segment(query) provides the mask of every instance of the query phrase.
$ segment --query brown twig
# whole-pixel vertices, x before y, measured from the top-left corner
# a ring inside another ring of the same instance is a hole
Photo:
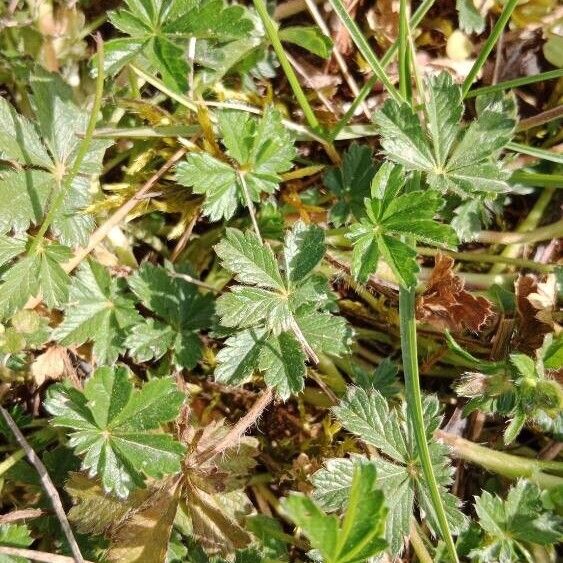
[[[68,542],[75,561],[78,563],[84,563],[84,559],[81,554],[80,549],[75,539],[63,506],[57,491],[44,465],[39,457],[32,448],[7,410],[0,405],[0,412],[17,441],[20,446],[24,451],[28,459],[37,471],[42,485],[52,504],[53,508]],[[57,561],[51,558],[52,560],[42,559],[44,561]]]
[[[186,229],[178,241],[171,255],[170,260],[173,264],[176,261],[184,249],[192,234],[194,228],[198,220],[200,215],[200,211],[197,211],[192,218]]]
[[[532,231],[523,233],[513,232],[482,231],[478,233],[475,239],[478,242],[489,244],[509,244],[532,243],[559,237],[563,236],[563,219],[551,224],[537,228]]]
[[[0,555],[4,555],[25,558],[40,562],[49,563],[74,563],[75,559],[71,557],[40,551],[18,548],[4,546],[0,546]],[[91,563],[93,562],[81,559],[85,563]]]
[[[0,515],[0,525],[6,524],[23,520],[36,518],[44,514],[45,511],[38,509],[24,509],[12,511],[6,514]]]
[[[267,389],[255,402],[247,414],[243,416],[225,436],[211,447],[195,456],[194,463],[199,465],[211,459],[225,450],[237,444],[250,427],[254,425],[263,412],[273,399],[273,390]]]
[[[518,132],[527,130],[537,126],[540,126],[551,121],[563,116],[563,104],[538,114],[530,118],[522,119],[519,123],[517,127]]]
[[[182,158],[187,151],[183,146],[175,152],[147,182],[137,191],[135,195],[126,202],[106,221],[91,235],[86,247],[78,249],[72,259],[64,265],[64,269],[68,273],[75,269],[109,233],[115,226],[119,225],[134,208],[137,204],[154,186],[162,176],[168,172],[172,166]]]

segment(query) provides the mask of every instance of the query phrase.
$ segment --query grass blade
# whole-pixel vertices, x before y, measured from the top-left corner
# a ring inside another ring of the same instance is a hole
[[[462,92],[463,98],[465,98],[475,79],[493,49],[501,34],[504,28],[511,16],[519,0],[508,0],[504,7],[500,16],[487,39],[470,71],[465,80],[462,87]]]

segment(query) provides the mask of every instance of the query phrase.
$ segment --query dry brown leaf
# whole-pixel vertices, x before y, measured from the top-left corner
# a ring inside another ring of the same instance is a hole
[[[189,519],[191,527],[191,535],[210,553],[216,553],[227,554],[247,546],[251,541],[251,537],[241,524],[241,520],[253,512],[253,507],[245,493],[241,490],[232,491],[227,493],[210,494],[202,490],[187,480],[184,486],[185,502],[182,507]]]
[[[518,321],[517,338],[515,344],[516,348],[524,352],[532,353],[541,346],[545,335],[551,332],[551,326],[537,318],[538,309],[532,303],[528,297],[538,293],[538,279],[536,275],[532,274],[527,274],[519,277],[515,285],[517,303]]]
[[[453,272],[454,259],[439,253],[435,259],[435,266],[428,281],[426,289],[417,302],[417,318],[441,329],[448,329],[454,331],[459,331],[465,328],[475,332],[480,330],[493,313],[490,302],[482,296],[475,296],[464,289],[464,281]]]
[[[58,380],[73,373],[72,365],[66,349],[60,346],[55,345],[50,347],[44,352],[37,357],[31,366],[31,372],[38,386],[42,385],[47,379]]]
[[[529,294],[527,298],[533,307],[537,310],[535,318],[553,328],[555,327],[555,321],[553,316],[556,306],[557,299],[556,292],[556,276],[553,274],[549,274],[545,282],[537,283],[537,288],[535,292]]]
[[[171,532],[177,510],[180,485],[180,480],[176,477],[162,482],[159,487],[154,489],[142,505],[122,520],[119,526],[112,530],[110,538],[110,547],[107,554],[108,561],[123,563],[161,563],[166,560],[166,555]]]

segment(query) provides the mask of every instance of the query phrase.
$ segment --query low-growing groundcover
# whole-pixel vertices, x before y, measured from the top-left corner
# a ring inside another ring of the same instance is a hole
[[[560,28],[549,18],[550,2],[508,0],[477,8],[472,1],[374,2],[235,3],[222,0],[6,1],[0,9],[0,452],[0,562],[162,562],[407,561],[556,562],[563,533],[563,388],[561,222],[563,81]]]

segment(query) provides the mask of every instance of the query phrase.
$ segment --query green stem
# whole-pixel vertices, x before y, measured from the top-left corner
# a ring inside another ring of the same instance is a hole
[[[468,91],[465,98],[471,98],[485,94],[489,94],[535,83],[563,77],[563,69],[557,69],[537,74],[526,76],[488,86],[473,89]]]
[[[513,184],[522,184],[535,187],[548,187],[563,188],[563,174],[553,174],[529,172],[519,170],[512,173],[509,181]]]
[[[465,80],[462,87],[462,97],[466,97],[477,75],[483,66],[499,38],[519,1],[520,0],[508,0],[504,6],[503,10],[481,50],[477,58]]]
[[[433,563],[433,559],[427,549],[422,536],[422,532],[419,532],[419,528],[418,524],[414,518],[413,518],[409,535],[410,543],[420,563]]]
[[[306,97],[304,92],[290,63],[286,55],[278,34],[277,26],[272,20],[268,12],[264,0],[253,0],[254,5],[261,19],[269,39],[283,69],[299,104],[300,105],[309,124],[314,129],[319,129],[320,124]]]
[[[414,435],[423,472],[435,512],[442,538],[446,544],[447,550],[452,561],[458,562],[457,554],[454,541],[449,526],[443,502],[434,472],[426,435],[419,375],[417,352],[417,341],[415,311],[415,301],[416,297],[415,288],[406,288],[401,285],[399,295],[399,306],[401,343],[408,414],[412,431]],[[412,247],[412,241],[408,241]]]
[[[513,142],[509,142],[506,147],[509,150],[544,160],[559,164],[563,164],[563,154],[556,153],[552,151],[522,144]]]
[[[467,262],[482,263],[497,263],[510,265],[533,270],[545,273],[553,272],[556,268],[556,264],[544,264],[530,260],[515,258],[499,255],[476,252],[459,252],[443,250],[426,247],[417,247],[417,253],[423,256],[435,256],[439,254],[443,254],[451,257],[455,259]]]
[[[410,69],[409,58],[408,27],[407,0],[400,0],[399,27],[399,68],[399,91],[403,99],[410,99]]]
[[[363,102],[370,93],[379,79],[377,75],[373,75],[369,80],[365,82],[360,91],[348,109],[331,132],[330,139],[334,140],[348,123],[355,113],[357,109]],[[416,27],[422,20],[435,1],[433,0],[424,0],[420,5],[411,18],[409,24],[411,29]],[[381,59],[381,65],[384,70],[393,59],[399,48],[399,42],[397,39]]]
[[[97,51],[97,74],[94,101],[91,111],[85,134],[78,147],[77,153],[70,171],[57,184],[57,193],[51,204],[43,222],[30,246],[29,254],[33,254],[37,249],[55,218],[66,197],[74,179],[79,172],[84,159],[88,151],[94,135],[96,124],[101,107],[103,95],[104,77],[104,56],[103,41],[99,35],[96,37]]]
[[[516,233],[524,233],[536,231],[538,225],[552,198],[555,190],[554,188],[548,188],[542,192],[530,212],[522,222],[517,226]],[[505,247],[501,253],[502,257],[515,258],[519,253],[523,244],[512,244]],[[502,264],[496,264],[491,268],[490,273],[495,274],[502,273],[506,267]]]
[[[451,447],[454,456],[482,467],[489,471],[493,472],[510,479],[527,478],[536,483],[540,488],[547,489],[563,486],[563,477],[544,472],[549,471],[563,474],[563,462],[530,459],[493,450],[452,434],[442,431],[436,431],[436,437]]]
[[[390,79],[385,72],[381,62],[377,59],[365,37],[358,27],[356,23],[350,16],[346,8],[341,0],[329,0],[330,3],[358,49],[375,74],[384,86],[393,99],[400,103],[404,100],[392,83]]]

